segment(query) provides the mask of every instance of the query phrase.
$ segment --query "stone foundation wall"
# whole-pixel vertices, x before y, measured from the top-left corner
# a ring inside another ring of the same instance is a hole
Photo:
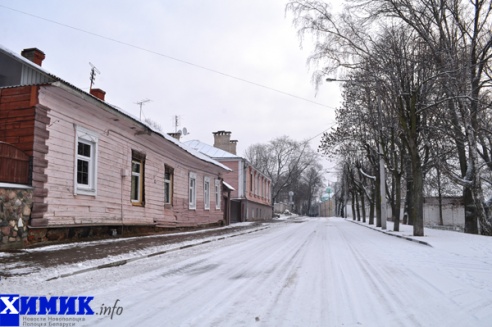
[[[33,194],[33,189],[29,187],[19,186],[19,188],[12,186],[4,187],[0,186],[0,249],[9,249],[23,247],[27,242],[27,228],[31,214]]]

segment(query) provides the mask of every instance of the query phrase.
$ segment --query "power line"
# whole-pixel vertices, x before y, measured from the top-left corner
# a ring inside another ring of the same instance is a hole
[[[327,128],[321,132],[317,134],[306,141],[309,142],[313,140],[313,139],[321,135],[330,129],[337,124],[336,122],[332,124]]]
[[[321,103],[277,89],[236,76],[222,72],[218,70],[210,68],[171,56],[152,50],[145,48],[126,42],[122,41],[96,33],[92,32],[76,27],[46,18],[33,14],[16,9],[0,4],[0,7],[45,21],[64,27],[71,29],[94,36],[107,40],[130,47],[156,55],[201,69],[233,79],[259,87],[285,95],[301,100],[317,105],[332,109],[336,109],[335,108]]]

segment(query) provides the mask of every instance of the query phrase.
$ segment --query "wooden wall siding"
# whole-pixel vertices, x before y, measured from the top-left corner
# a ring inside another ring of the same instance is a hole
[[[48,86],[40,88],[40,103],[51,109],[48,113],[52,123],[48,128],[49,132],[47,160],[49,164],[46,170],[48,177],[47,183],[48,195],[46,202],[48,207],[44,216],[48,226],[87,225],[120,225],[155,224],[159,226],[193,226],[217,223],[223,219],[223,211],[215,209],[214,197],[211,196],[211,210],[204,210],[203,199],[203,176],[209,176],[212,181],[226,170],[201,160],[185,152],[170,142],[155,134],[139,133],[143,130],[137,123],[98,104],[85,101],[57,87]],[[74,195],[75,133],[76,124],[98,134],[98,154],[97,196]],[[132,149],[146,154],[144,178],[145,194],[145,203],[143,207],[133,206],[130,200],[131,176],[131,157]],[[164,207],[164,164],[174,168],[174,194],[172,206]],[[188,177],[191,170],[197,174],[197,210],[188,210]],[[121,170],[127,170],[128,176],[122,177]]]
[[[37,87],[33,86],[20,87],[0,89],[0,141],[12,144],[28,155],[32,157],[34,135],[35,109],[37,102]]]
[[[21,184],[27,185],[30,183],[29,172],[29,164],[30,160],[28,156],[23,152],[12,145],[7,143],[0,142],[0,182],[8,183]]]

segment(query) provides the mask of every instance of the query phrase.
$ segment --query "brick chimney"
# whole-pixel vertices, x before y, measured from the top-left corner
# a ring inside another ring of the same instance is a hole
[[[230,140],[231,135],[231,131],[216,131],[218,132],[213,132],[214,138],[214,147],[215,147],[233,154],[235,155],[236,153],[237,140]]]
[[[181,138],[182,133],[178,132],[171,132],[173,133],[168,133],[168,135],[174,138],[179,141],[180,141],[180,136]]]
[[[29,49],[24,49],[21,53],[22,56],[31,61],[39,66],[42,66],[42,62],[45,58],[45,53],[40,50],[36,48],[27,48]]]
[[[237,154],[236,152],[237,144],[238,140],[231,140],[229,144],[229,149],[231,150],[227,151],[235,155]]]
[[[94,96],[103,101],[105,101],[105,96],[106,92],[101,89],[97,88],[94,88],[90,89],[90,94]]]

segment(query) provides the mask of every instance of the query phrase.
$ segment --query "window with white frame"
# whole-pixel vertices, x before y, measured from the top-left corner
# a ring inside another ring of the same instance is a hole
[[[217,179],[215,181],[215,208],[219,210],[220,208],[221,210],[221,194],[220,189],[221,181]]]
[[[164,203],[167,204],[172,204],[173,198],[173,188],[174,170],[172,167],[165,165],[164,184]]]
[[[196,209],[196,174],[190,172],[189,175],[189,209]]]
[[[97,152],[98,138],[97,134],[84,128],[77,126],[76,129],[76,143],[74,185],[75,183],[74,194],[93,195],[97,195]]]
[[[142,206],[144,205],[144,172],[145,158],[145,154],[139,152],[132,149],[131,174],[131,201],[133,205]]]
[[[204,177],[204,208],[207,210],[211,209],[210,208],[210,178],[208,177]]]

